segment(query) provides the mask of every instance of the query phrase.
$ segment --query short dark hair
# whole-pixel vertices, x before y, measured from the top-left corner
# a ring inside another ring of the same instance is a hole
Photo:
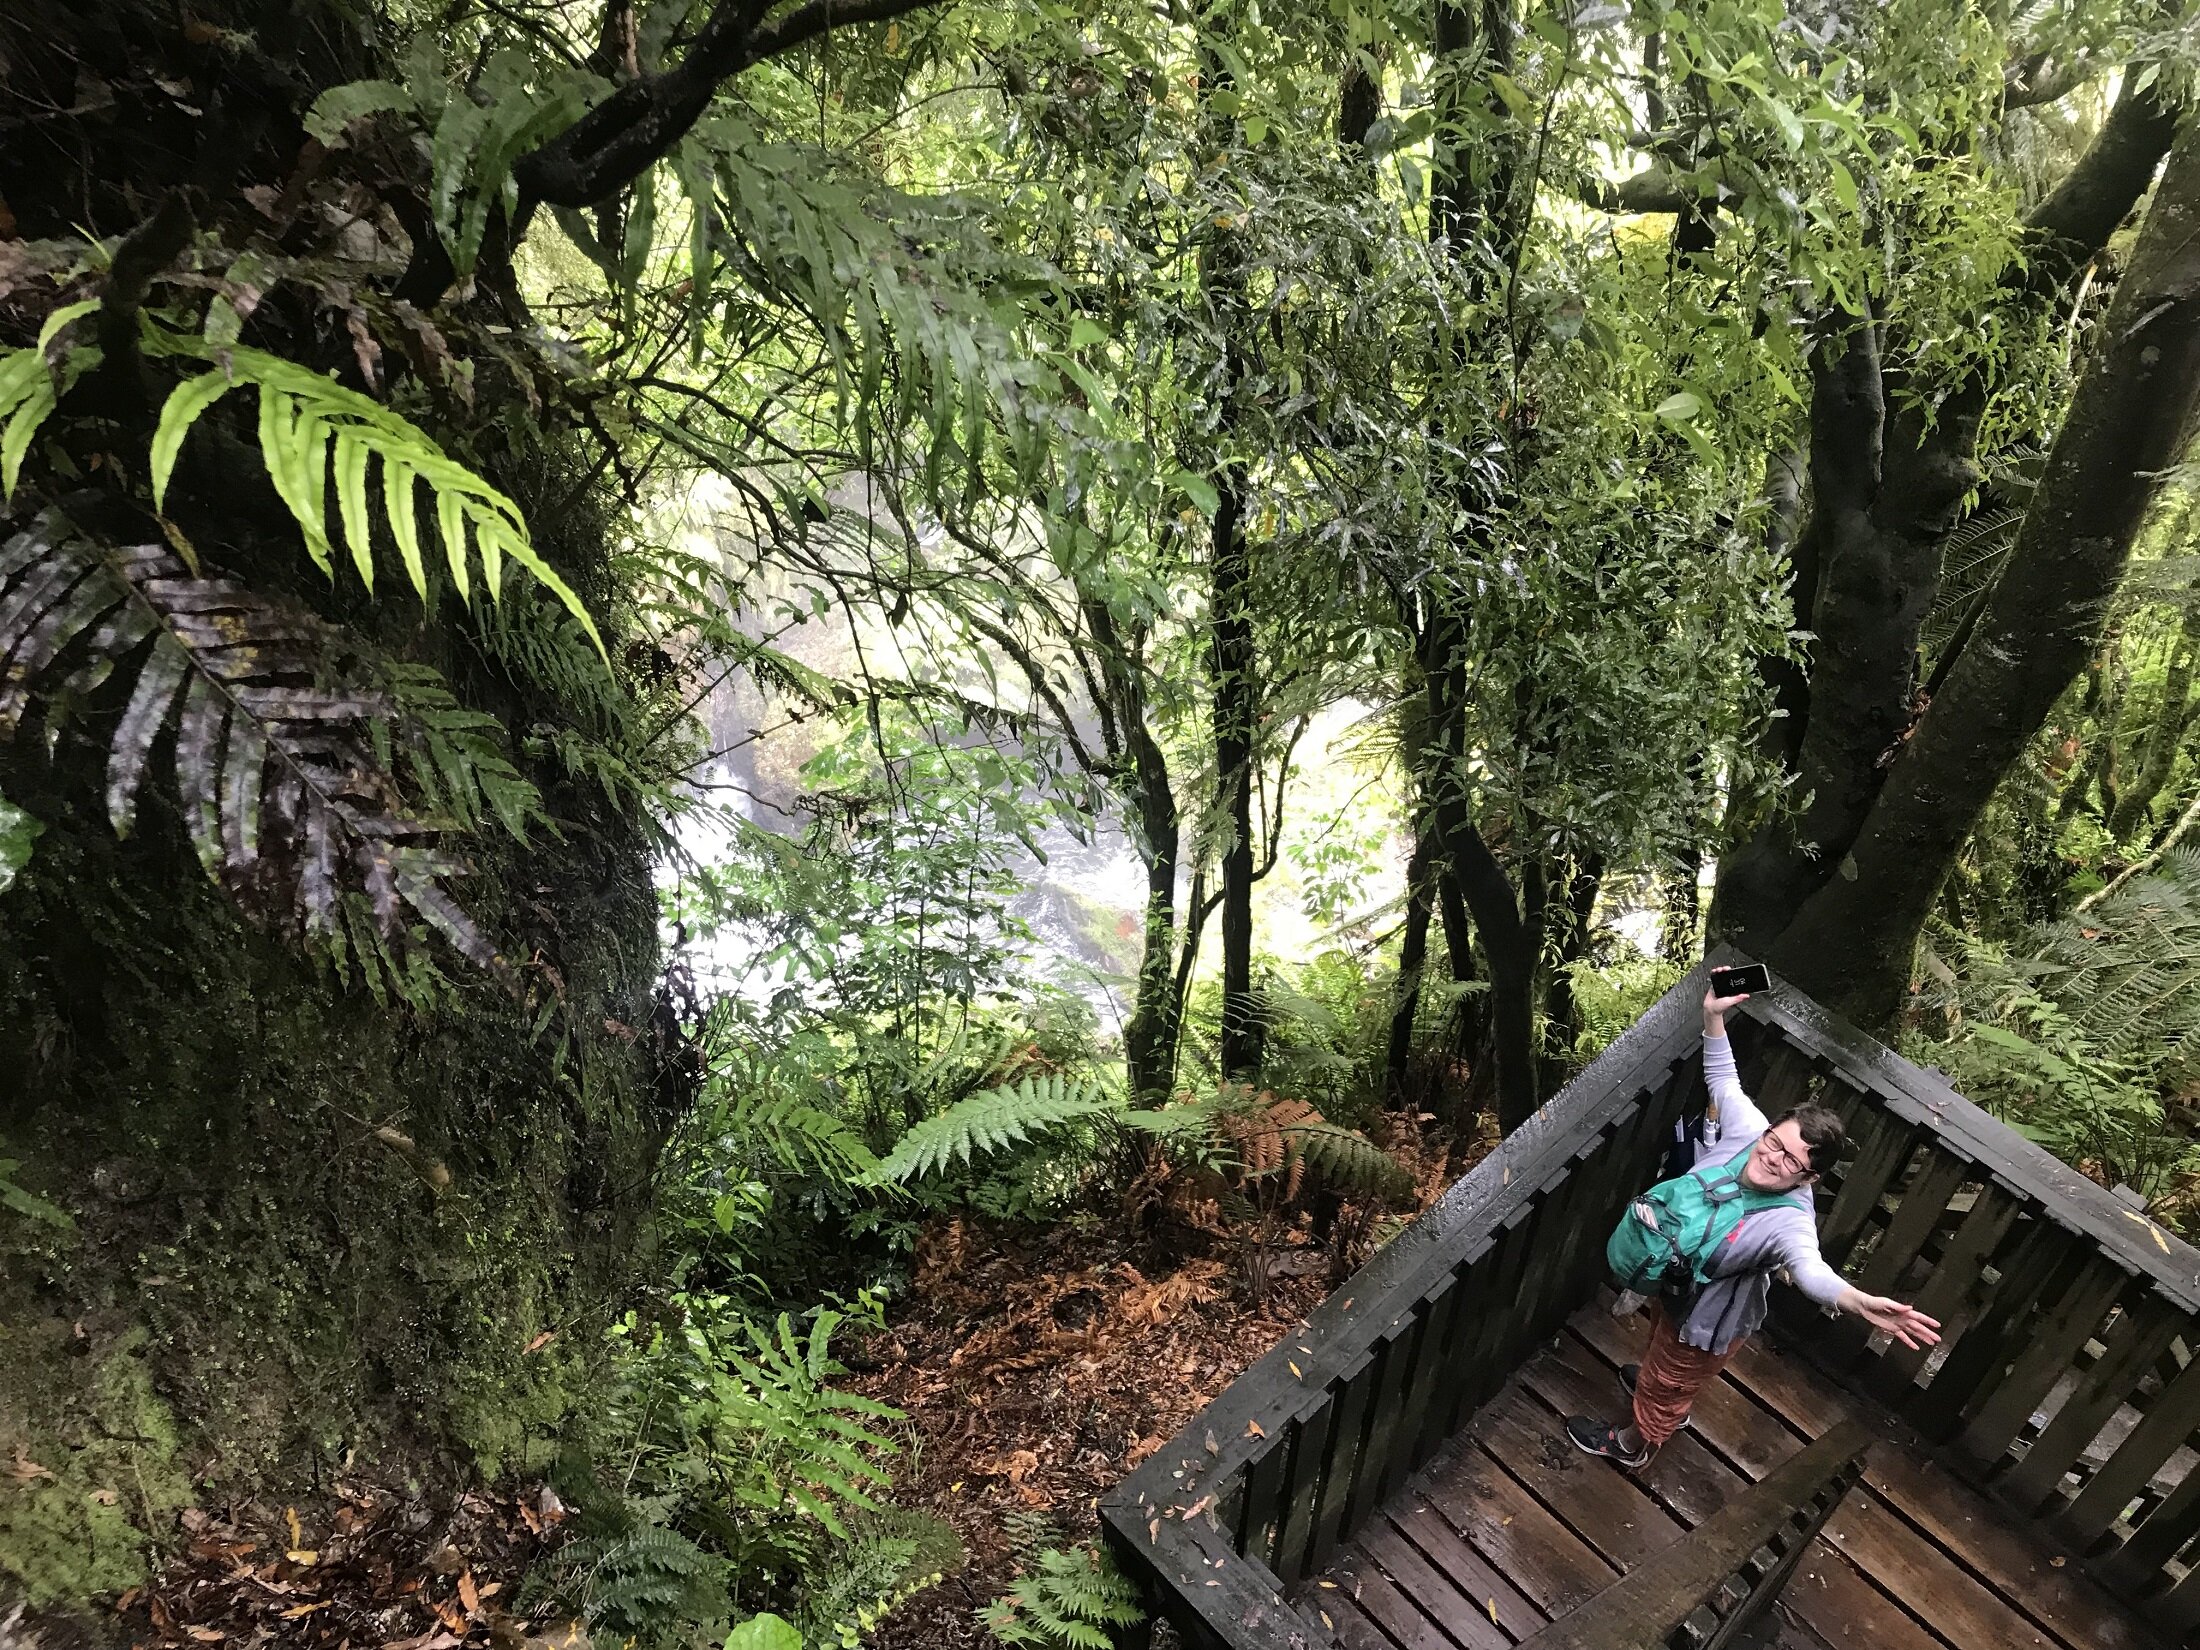
[[[1839,1114],[1821,1105],[1807,1104],[1789,1109],[1773,1121],[1772,1128],[1791,1120],[1797,1123],[1801,1138],[1808,1149],[1811,1172],[1821,1175],[1836,1165],[1846,1147],[1846,1129]]]

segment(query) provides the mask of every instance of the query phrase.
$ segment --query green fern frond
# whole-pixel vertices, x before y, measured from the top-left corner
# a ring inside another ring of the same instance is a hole
[[[1115,1639],[1110,1629],[1133,1626],[1145,1619],[1146,1612],[1137,1586],[1117,1569],[1109,1556],[1088,1546],[1068,1550],[1050,1549],[1039,1554],[1034,1564],[1004,1596],[980,1614],[985,1625],[1003,1645],[1041,1647],[1046,1650],[1111,1650]]]
[[[99,307],[97,300],[86,300],[59,307],[44,321],[34,345],[0,356],[0,497],[11,503],[30,447],[37,433],[75,382],[102,359],[97,348],[87,345],[70,346],[53,359],[48,352],[71,325]]]
[[[21,1186],[14,1178],[15,1171],[21,1167],[22,1159],[0,1156],[0,1208],[66,1232],[74,1232],[76,1225],[74,1219],[61,1207]]]
[[[880,1162],[857,1133],[842,1120],[791,1095],[771,1100],[748,1115],[756,1138],[769,1144],[780,1165],[798,1172],[820,1174],[837,1180],[860,1181],[879,1173]]]
[[[326,504],[333,472],[341,529],[353,563],[370,591],[376,576],[367,481],[371,466],[380,465],[383,516],[410,583],[424,601],[431,595],[416,516],[418,487],[427,486],[448,573],[462,600],[470,600],[476,558],[488,598],[499,600],[506,557],[558,597],[607,661],[603,640],[583,602],[534,549],[521,511],[512,500],[449,456],[419,427],[379,403],[282,357],[236,344],[220,351],[203,339],[173,334],[147,319],[143,330],[147,353],[217,360],[220,364],[176,387],[164,406],[151,444],[150,473],[155,507],[160,508],[189,430],[231,389],[247,383],[259,389],[258,433],[266,472],[303,533],[309,556],[323,573],[334,577],[334,556]]]
[[[2093,1163],[2150,1195],[2193,1164],[2192,1143],[2163,1120],[2163,1097],[2189,1092],[2200,1071],[2200,849],[2175,847],[2155,867],[2083,911],[2033,928],[2006,950],[1965,935],[1945,935],[1951,961],[1927,947],[1928,1002],[1946,1026],[1948,1040],[1927,1045],[1928,1057],[1947,1068],[1957,1086],[2069,1161]]]
[[[425,812],[446,818],[468,832],[478,831],[492,819],[523,842],[535,826],[557,831],[544,808],[540,792],[513,764],[506,750],[503,724],[494,717],[462,707],[439,672],[427,666],[391,660],[380,671],[398,712],[394,725],[375,724],[377,757],[386,768],[401,758],[413,792]]]
[[[705,1550],[687,1536],[667,1526],[643,1523],[622,1534],[578,1542],[567,1560],[584,1574],[581,1592],[584,1616],[591,1626],[651,1639],[692,1622],[723,1615],[730,1604],[727,1585],[732,1568],[726,1559]]]
[[[899,1605],[961,1566],[965,1550],[951,1525],[923,1512],[890,1507],[850,1520],[850,1533],[806,1576],[801,1616],[805,1645],[857,1650],[879,1623]]]
[[[905,1133],[879,1167],[878,1180],[906,1184],[959,1163],[970,1165],[978,1156],[1014,1147],[1071,1122],[1124,1111],[1124,1102],[1093,1078],[1050,1074],[1024,1077],[1012,1084],[974,1094]]]
[[[321,93],[304,118],[307,132],[332,149],[346,145],[353,123],[377,114],[410,115],[426,132],[430,163],[429,201],[436,229],[461,280],[473,272],[490,222],[499,204],[509,210],[517,199],[511,170],[524,153],[573,122],[610,84],[585,70],[538,62],[532,53],[510,47],[468,73],[466,85],[453,86],[434,35],[424,33],[412,43],[405,82],[376,80],[344,83]]]
[[[1398,1192],[1410,1185],[1409,1178],[1396,1160],[1359,1133],[1325,1121],[1288,1124],[1280,1132],[1317,1175],[1339,1189],[1374,1192]]]

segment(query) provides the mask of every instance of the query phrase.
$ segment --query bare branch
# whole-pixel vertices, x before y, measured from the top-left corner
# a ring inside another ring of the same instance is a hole
[[[524,157],[513,169],[523,197],[522,216],[535,203],[584,208],[607,198],[668,152],[702,115],[720,82],[839,27],[886,20],[939,4],[941,0],[813,0],[768,25],[762,20],[769,7],[752,0],[720,0],[678,65],[625,84],[570,127]]]

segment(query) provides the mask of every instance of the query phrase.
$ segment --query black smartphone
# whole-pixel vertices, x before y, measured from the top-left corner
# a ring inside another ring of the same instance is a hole
[[[1714,996],[1722,998],[1768,991],[1770,987],[1769,971],[1766,965],[1754,963],[1730,968],[1713,967],[1710,974],[1710,988]]]

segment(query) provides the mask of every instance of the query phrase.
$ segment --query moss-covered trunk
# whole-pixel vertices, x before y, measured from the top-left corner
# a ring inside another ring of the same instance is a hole
[[[96,1626],[100,1605],[143,1575],[189,1502],[245,1492],[297,1501],[343,1469],[423,1486],[542,1464],[585,1392],[602,1325],[644,1242],[655,1159],[678,1098],[659,1091],[648,1049],[658,958],[656,912],[642,824],[539,762],[532,773],[564,835],[475,845],[465,900],[516,965],[517,990],[447,960],[457,987],[430,1009],[384,1003],[243,918],[192,856],[172,794],[152,784],[133,839],[118,841],[99,807],[99,749],[79,735],[0,745],[0,793],[44,824],[30,868],[0,898],[0,1599]],[[215,0],[184,9],[130,0],[73,8],[38,2],[0,15],[0,89],[12,134],[0,148],[0,275],[12,240],[129,234],[170,193],[188,198],[202,235],[280,218],[280,193],[318,162],[297,121],[319,88],[382,67],[365,10],[288,0]],[[514,732],[575,722],[554,691],[478,642],[456,603],[425,616],[409,595],[333,597],[232,440],[231,472],[189,453],[169,508],[189,517],[199,550],[256,583],[289,588],[392,653],[437,664],[465,702],[496,713]],[[502,405],[520,398],[487,378],[463,386],[489,436],[440,430],[520,499],[544,552],[602,615],[611,587],[606,535],[570,432]],[[327,367],[350,356],[342,311],[271,301],[248,340]],[[38,316],[0,280],[0,345],[24,343]]]

